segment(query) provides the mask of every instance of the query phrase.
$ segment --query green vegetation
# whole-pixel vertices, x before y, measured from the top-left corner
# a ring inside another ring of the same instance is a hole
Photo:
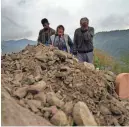
[[[129,73],[129,54],[121,57],[121,62],[118,62],[118,60],[115,60],[115,59],[104,52],[100,50],[96,49],[95,48],[94,55],[94,63],[95,67],[100,69],[103,70],[110,70],[117,74],[125,72],[123,73]]]

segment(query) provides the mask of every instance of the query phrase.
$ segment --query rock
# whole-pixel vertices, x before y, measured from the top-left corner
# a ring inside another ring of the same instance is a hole
[[[16,82],[17,81],[20,82],[21,81],[23,77],[23,73],[16,73],[14,78]]]
[[[72,70],[67,66],[64,66],[60,67],[60,72],[70,72]]]
[[[55,50],[54,53],[56,55],[62,60],[66,60],[67,56],[68,55],[64,52],[60,50]]]
[[[67,86],[69,84],[73,81],[73,77],[68,76],[64,81],[64,82]]]
[[[104,75],[107,80],[111,82],[114,82],[116,80],[111,76],[106,74]]]
[[[1,105],[2,108],[1,109],[2,114],[1,115],[1,122],[2,126],[51,126],[52,124],[48,121],[42,117],[41,117],[37,115],[25,108],[20,106],[21,105],[17,104],[15,100],[3,89],[1,91],[1,98],[2,96]]]
[[[64,103],[64,102],[57,98],[55,94],[53,92],[49,92],[48,94],[47,92],[47,102],[52,106],[56,105],[56,106],[60,108],[63,107]]]
[[[36,80],[37,82],[41,80],[42,80],[42,79],[41,75],[37,75],[35,78],[35,82]]]
[[[34,96],[34,99],[39,100],[44,103],[43,104],[47,103],[46,102],[46,95],[42,92],[39,93]]]
[[[42,54],[43,55],[36,55],[35,58],[40,61],[46,63],[48,59],[47,56]]]
[[[37,114],[36,115],[40,116],[44,116],[43,115],[40,111],[35,113]]]
[[[17,90],[13,92],[13,95],[21,99],[26,96],[27,92],[27,88],[29,87],[21,87],[23,88],[18,88]]]
[[[112,119],[114,126],[120,126],[120,125],[117,119],[116,118],[113,118],[113,121]]]
[[[116,76],[113,72],[109,71],[106,72],[106,73],[111,76],[115,78]]]
[[[101,104],[100,109],[101,113],[104,115],[111,115],[111,113],[109,109],[102,105]]]
[[[75,87],[79,87],[83,86],[83,83],[82,82],[74,84]]]
[[[73,58],[72,54],[67,53],[67,57],[68,59],[72,59]]]
[[[46,87],[46,83],[42,80],[38,82],[37,82],[33,85],[29,86],[28,91],[31,92],[36,91],[34,92],[39,92],[43,91]]]
[[[23,55],[28,54],[30,52],[27,50],[23,52]]]
[[[41,108],[41,102],[36,100],[28,100],[27,103],[33,112],[35,112],[35,113],[39,111],[38,108]]]
[[[64,106],[63,111],[67,114],[71,114],[73,110],[73,103],[71,102],[66,102],[66,104]]]
[[[66,59],[66,62],[70,64],[73,64],[73,60],[71,59]]]
[[[75,104],[73,110],[73,118],[75,122],[78,126],[97,126],[97,123],[96,123],[94,118],[92,114],[85,103],[83,102],[79,102]]]
[[[30,93],[28,93],[26,97],[28,99],[33,99],[33,95]]]
[[[58,110],[56,106],[50,106],[52,107],[48,107],[42,108],[42,111],[46,111],[51,113],[52,115],[56,114],[56,113]]]
[[[26,105],[24,101],[25,100],[20,100],[19,103],[19,105],[23,106],[21,107],[26,107]]]
[[[90,63],[84,62],[84,67],[85,65],[88,69],[92,70],[95,70],[95,66],[94,65]]]
[[[44,118],[49,119],[49,118],[51,114],[50,112],[46,111],[45,110],[44,116],[43,114]]]
[[[35,79],[34,79],[33,75],[31,75],[27,77],[27,81],[28,85],[31,85],[35,83]]]
[[[51,121],[50,119],[51,123],[57,126],[64,126],[68,125],[68,122],[67,117],[63,111],[59,110],[51,119]]]
[[[116,115],[121,115],[122,113],[118,107],[113,104],[112,103],[110,108],[112,109],[110,109],[113,114]]]

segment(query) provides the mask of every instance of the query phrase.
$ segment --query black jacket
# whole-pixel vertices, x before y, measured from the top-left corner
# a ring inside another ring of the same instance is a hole
[[[84,31],[84,30],[81,29],[83,28],[79,28],[75,30],[74,36],[74,40],[73,53],[76,54],[77,52],[82,53],[86,53],[94,51],[93,50],[93,43],[94,29],[93,27],[88,27],[88,30]]]

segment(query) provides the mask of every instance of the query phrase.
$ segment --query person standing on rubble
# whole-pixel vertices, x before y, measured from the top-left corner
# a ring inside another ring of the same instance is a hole
[[[73,43],[70,37],[68,36],[70,35],[64,34],[65,29],[63,25],[59,25],[57,28],[56,34],[51,36],[49,42],[49,44],[55,47],[58,47],[59,50],[65,51],[71,53],[72,53],[73,45]]]
[[[74,43],[73,50],[73,54],[77,56],[77,57],[80,62],[84,62],[93,63],[93,48],[94,50],[93,44],[94,28],[89,26],[89,19],[85,17],[83,18],[81,18],[80,23],[81,27],[75,30],[74,37]]]
[[[50,28],[49,24],[50,25],[47,19],[45,18],[41,20],[41,24],[43,25],[43,30],[42,28],[39,32],[38,40],[38,44],[42,43],[43,44],[48,45],[48,40],[49,40],[51,35],[55,34],[55,30],[51,28]]]

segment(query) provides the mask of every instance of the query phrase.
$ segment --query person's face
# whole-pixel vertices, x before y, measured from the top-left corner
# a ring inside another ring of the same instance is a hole
[[[88,27],[88,22],[81,22],[81,27],[86,28]]]
[[[49,24],[48,23],[44,23],[43,25],[44,29],[48,29],[49,28]]]
[[[59,36],[61,36],[65,33],[64,32],[63,28],[58,28],[57,32]]]

